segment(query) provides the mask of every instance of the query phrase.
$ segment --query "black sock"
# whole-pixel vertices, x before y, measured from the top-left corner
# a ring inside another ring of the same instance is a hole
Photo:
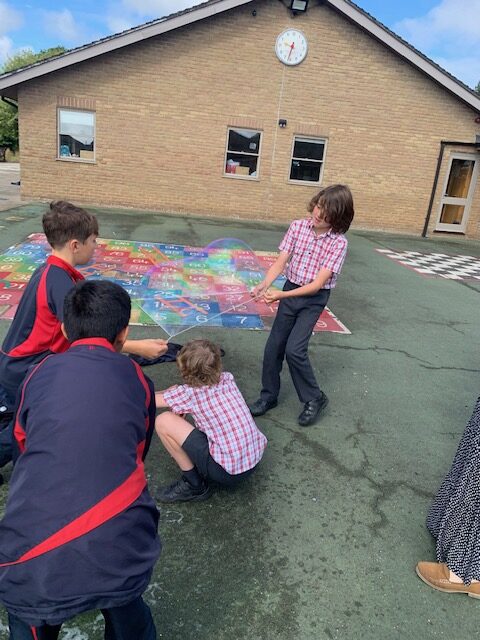
[[[195,466],[190,470],[186,471],[182,471],[182,475],[185,480],[188,484],[194,488],[200,488],[203,484],[203,480],[197,470]]]

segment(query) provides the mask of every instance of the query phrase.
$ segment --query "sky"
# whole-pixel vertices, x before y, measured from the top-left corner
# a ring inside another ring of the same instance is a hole
[[[72,48],[200,3],[200,0],[0,0],[0,64],[10,55],[21,49],[29,48],[35,51],[59,45]],[[480,82],[480,0],[355,0],[358,5],[456,77],[473,88]]]

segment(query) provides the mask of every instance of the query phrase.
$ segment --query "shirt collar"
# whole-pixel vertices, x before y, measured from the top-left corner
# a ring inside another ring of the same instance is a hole
[[[335,232],[333,232],[332,228],[325,232],[320,234],[316,234],[314,231],[313,226],[313,220],[311,217],[307,218],[306,217],[307,223],[307,225],[312,232],[315,233],[316,238],[320,238],[334,235]]]
[[[115,352],[113,345],[109,341],[104,338],[98,337],[92,337],[90,338],[86,338],[77,340],[73,342],[70,346],[70,348],[78,346],[99,347],[103,347],[113,352]]]
[[[50,255],[46,260],[47,264],[59,267],[71,275],[76,281],[84,279],[84,276],[70,264],[61,258],[57,256]]]

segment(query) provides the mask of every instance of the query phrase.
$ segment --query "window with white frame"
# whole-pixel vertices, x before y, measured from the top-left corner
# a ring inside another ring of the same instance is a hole
[[[261,131],[239,128],[228,128],[224,173],[233,177],[241,177],[254,179],[258,177],[258,171],[261,135]]]
[[[295,136],[293,143],[290,177],[290,181],[297,181],[315,183],[320,183],[322,178],[326,146],[326,139],[319,139]]]
[[[95,113],[90,111],[83,111],[59,108],[58,111],[58,158],[69,160],[82,160],[93,161],[95,158]]]

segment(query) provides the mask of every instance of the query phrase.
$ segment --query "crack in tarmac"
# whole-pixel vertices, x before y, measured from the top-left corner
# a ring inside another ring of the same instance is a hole
[[[356,431],[346,437],[357,439],[354,446],[362,453],[363,461],[359,467],[354,470],[339,462],[330,449],[309,439],[305,433],[286,426],[274,418],[267,415],[267,419],[280,428],[292,434],[306,447],[312,450],[316,457],[324,462],[332,468],[342,477],[349,479],[364,480],[373,488],[376,493],[370,501],[371,511],[379,520],[375,523],[366,525],[374,536],[378,536],[381,529],[385,528],[389,521],[382,508],[382,503],[389,499],[400,489],[406,489],[414,493],[417,497],[433,499],[433,493],[405,481],[391,481],[379,482],[370,477],[367,472],[372,466],[366,452],[359,444],[358,438],[369,433],[363,429],[363,420],[359,418],[356,424]]]

